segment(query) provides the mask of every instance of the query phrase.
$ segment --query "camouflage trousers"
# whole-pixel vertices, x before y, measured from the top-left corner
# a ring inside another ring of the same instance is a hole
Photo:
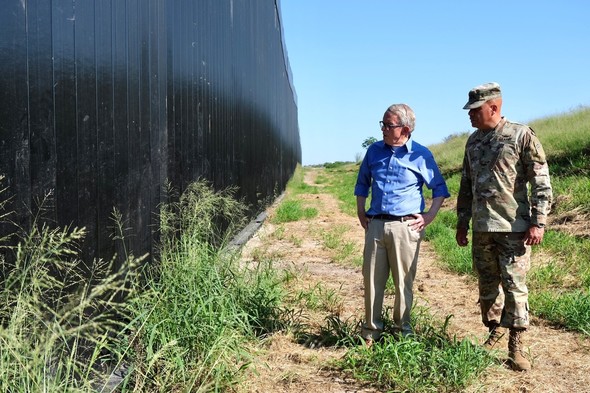
[[[524,233],[488,232],[473,232],[472,251],[473,267],[478,276],[479,292],[479,301],[483,323],[487,326],[494,323],[507,328],[526,328],[529,324],[528,290],[526,284],[526,274],[530,267],[531,247],[524,244]]]

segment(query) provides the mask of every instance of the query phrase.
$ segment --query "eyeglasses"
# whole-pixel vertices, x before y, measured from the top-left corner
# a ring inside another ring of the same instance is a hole
[[[387,124],[382,121],[379,121],[380,128],[383,129],[383,128],[390,129],[394,129],[398,127],[404,127],[404,125],[400,125],[389,123]]]

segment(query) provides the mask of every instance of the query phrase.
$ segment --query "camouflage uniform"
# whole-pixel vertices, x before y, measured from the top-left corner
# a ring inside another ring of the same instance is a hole
[[[530,264],[530,246],[525,245],[523,239],[530,225],[545,224],[550,209],[552,194],[547,163],[543,149],[533,130],[527,126],[502,119],[492,131],[477,130],[469,138],[466,144],[460,188],[457,202],[458,228],[468,229],[471,219],[473,234],[472,251],[474,268],[479,277],[479,298],[483,322],[487,326],[496,322],[505,327],[522,328],[528,327],[528,292],[525,280]]]

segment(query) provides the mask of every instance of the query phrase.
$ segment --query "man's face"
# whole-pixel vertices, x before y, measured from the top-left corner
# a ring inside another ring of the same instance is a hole
[[[478,108],[470,109],[468,113],[472,126],[479,129],[485,129],[493,127],[494,123],[493,116],[495,112],[490,101],[488,101]]]
[[[383,117],[383,125],[381,129],[383,134],[383,140],[389,145],[396,145],[405,140],[404,127],[400,125],[398,117],[390,112],[386,111]]]

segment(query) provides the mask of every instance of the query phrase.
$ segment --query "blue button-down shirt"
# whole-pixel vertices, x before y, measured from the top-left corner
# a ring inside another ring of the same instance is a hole
[[[432,197],[450,197],[446,184],[430,150],[409,138],[405,145],[398,147],[389,146],[382,141],[376,142],[369,146],[360,167],[354,194],[366,198],[371,190],[371,204],[367,214],[388,214],[400,216],[424,212],[425,204],[422,190],[425,184],[432,192]]]

